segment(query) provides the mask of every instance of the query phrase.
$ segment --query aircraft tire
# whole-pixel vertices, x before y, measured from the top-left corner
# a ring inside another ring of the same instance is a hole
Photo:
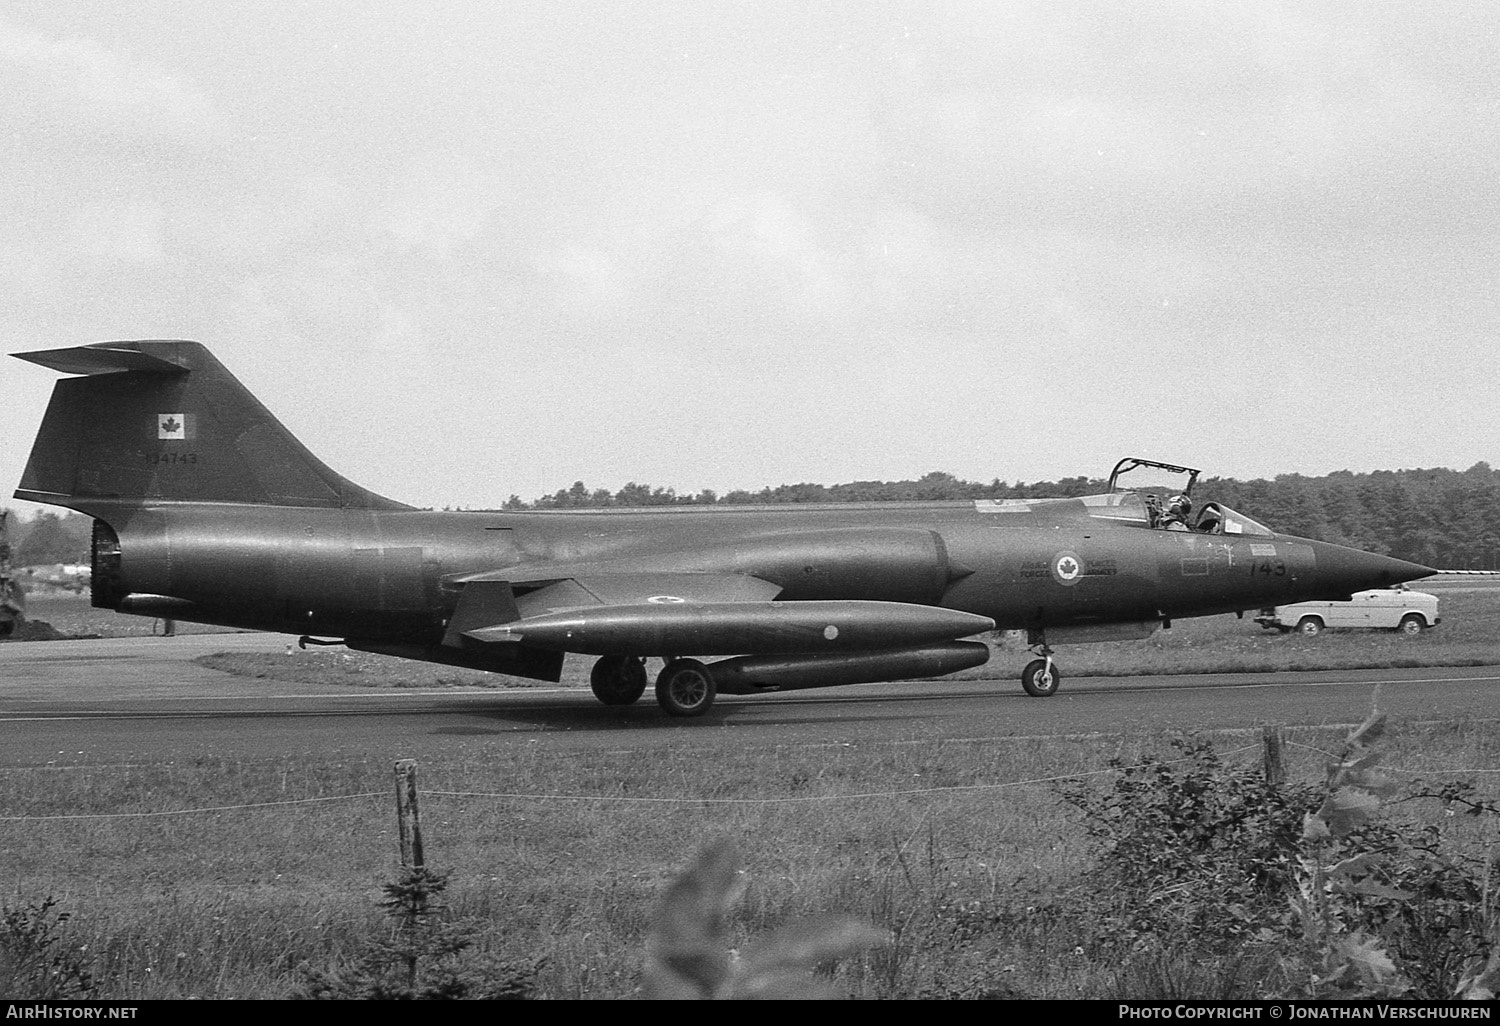
[[[1027,694],[1034,697],[1048,697],[1055,694],[1061,682],[1061,676],[1055,664],[1045,659],[1036,659],[1026,665],[1021,677],[1022,687]]]
[[[708,667],[695,659],[679,658],[669,662],[657,677],[656,694],[658,703],[667,714],[676,717],[695,717],[703,715],[713,704],[717,691],[717,686]]]
[[[1301,619],[1297,624],[1296,629],[1299,634],[1305,637],[1315,637],[1322,633],[1324,626],[1323,622],[1317,617],[1308,616]]]
[[[590,675],[591,690],[601,703],[610,706],[626,706],[635,703],[645,691],[648,681],[645,666],[639,658],[632,656],[603,656],[595,662]]]
[[[1405,636],[1415,636],[1420,635],[1425,627],[1425,620],[1418,614],[1409,614],[1403,617],[1396,629],[1397,632]]]

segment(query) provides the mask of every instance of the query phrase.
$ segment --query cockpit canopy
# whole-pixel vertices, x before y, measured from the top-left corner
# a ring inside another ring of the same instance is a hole
[[[1110,519],[1135,521],[1154,529],[1184,531],[1195,533],[1246,536],[1269,536],[1275,533],[1253,519],[1212,500],[1194,505],[1192,490],[1201,472],[1197,469],[1136,458],[1126,458],[1117,463],[1109,478],[1109,491],[1106,495],[1086,497],[1084,501],[1092,516]]]
[[[1165,521],[1159,498],[1149,493],[1124,491],[1081,496],[1068,499],[1031,499],[975,500],[974,505],[983,512],[1029,514],[1051,509],[1074,510],[1081,504],[1088,516],[1096,519],[1128,524],[1155,530],[1175,530],[1214,535],[1270,536],[1275,533],[1258,522],[1220,503],[1210,501],[1195,509],[1186,521],[1174,524]],[[1154,504],[1147,501],[1149,497],[1157,500]]]
[[[1053,516],[1076,516],[1080,503],[1089,517],[1156,530],[1232,536],[1273,536],[1275,532],[1264,525],[1214,500],[1195,504],[1190,493],[1201,471],[1130,457],[1117,464],[1109,480],[1109,492],[1064,499],[1036,499],[975,500],[975,507],[985,512],[1030,514],[1048,511]],[[1121,483],[1128,473],[1137,475],[1125,483]]]
[[[1142,526],[1160,530],[1185,530],[1193,533],[1244,536],[1272,536],[1274,532],[1261,523],[1218,502],[1209,501],[1195,508],[1179,528],[1165,519],[1161,505],[1148,502],[1149,493],[1127,491],[1107,494],[1085,496],[1081,498],[1090,515],[1099,519],[1137,523]]]
[[[1175,494],[1190,495],[1201,470],[1137,458],[1125,458],[1118,462],[1110,475],[1108,489],[1110,493],[1127,491],[1134,492],[1145,492],[1162,495]]]

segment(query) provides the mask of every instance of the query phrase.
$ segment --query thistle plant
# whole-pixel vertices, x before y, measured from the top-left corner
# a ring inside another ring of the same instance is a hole
[[[1382,939],[1361,927],[1360,902],[1367,897],[1409,901],[1412,895],[1383,881],[1378,854],[1361,846],[1361,830],[1373,822],[1394,784],[1377,766],[1381,757],[1377,745],[1385,733],[1386,715],[1373,709],[1371,715],[1348,736],[1340,753],[1328,765],[1324,800],[1317,810],[1305,816],[1293,904],[1301,922],[1305,961],[1303,989],[1308,997],[1390,998],[1405,995],[1412,987],[1393,961]]]
[[[816,967],[889,941],[885,932],[851,916],[829,915],[794,923],[754,940],[737,956],[731,952],[727,917],[742,894],[744,882],[734,850],[726,841],[706,847],[693,864],[668,887],[657,911],[648,937],[643,996],[654,999],[802,999],[835,997],[831,988],[813,976]]]

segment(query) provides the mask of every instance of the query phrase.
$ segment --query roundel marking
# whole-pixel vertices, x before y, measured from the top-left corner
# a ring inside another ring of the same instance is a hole
[[[1083,575],[1084,565],[1078,554],[1065,550],[1054,555],[1051,565],[1052,575],[1059,584],[1070,586],[1076,583]]]
[[[653,604],[678,604],[685,603],[686,599],[678,596],[670,595],[658,595],[648,597],[646,601]]]
[[[829,624],[825,627],[822,633],[825,639],[829,641],[833,641],[838,637],[839,633],[837,626]]]

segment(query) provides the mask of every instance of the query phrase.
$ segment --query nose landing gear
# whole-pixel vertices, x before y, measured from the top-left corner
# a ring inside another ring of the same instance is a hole
[[[1056,692],[1061,683],[1062,677],[1052,659],[1053,650],[1047,645],[1044,639],[1039,639],[1031,647],[1031,651],[1041,657],[1028,663],[1021,674],[1021,683],[1024,691],[1029,695],[1035,697],[1049,697]]]

